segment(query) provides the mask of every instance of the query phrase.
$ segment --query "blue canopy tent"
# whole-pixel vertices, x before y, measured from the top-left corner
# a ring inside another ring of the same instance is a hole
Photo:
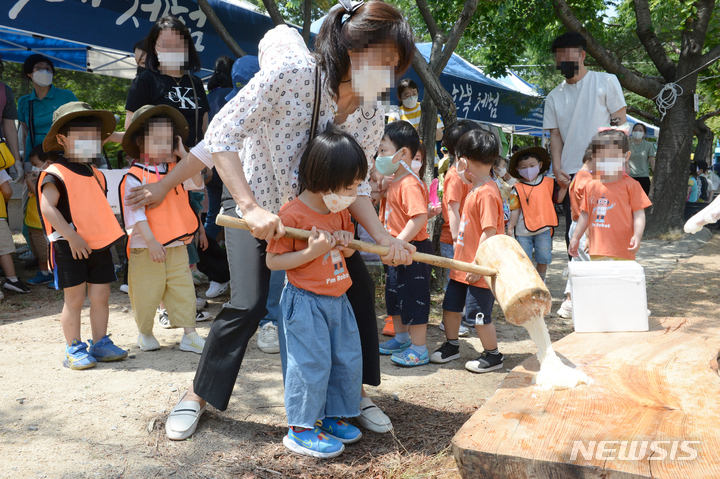
[[[195,0],[16,0],[3,3],[3,15],[0,24],[0,53],[4,60],[20,62],[35,52],[51,57],[58,67],[128,78],[134,78],[136,69],[132,51],[133,45],[147,34],[155,21],[163,15],[171,14],[181,19],[189,28],[202,62],[201,78],[211,75],[217,57],[231,54],[228,48],[216,33]],[[257,55],[259,42],[266,32],[274,26],[270,17],[221,0],[208,1],[245,53]]]

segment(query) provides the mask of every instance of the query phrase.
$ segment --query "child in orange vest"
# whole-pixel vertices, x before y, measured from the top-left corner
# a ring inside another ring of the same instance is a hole
[[[186,244],[192,241],[200,222],[190,206],[187,189],[201,189],[205,186],[199,173],[165,197],[158,207],[151,209],[123,207],[123,219],[130,236],[128,245],[129,271],[128,278],[129,294],[139,332],[137,344],[144,351],[160,350],[160,345],[152,332],[157,306],[163,301],[167,309],[171,326],[185,329],[178,349],[201,354],[205,343],[204,339],[198,335],[195,328],[196,314],[196,300]],[[172,107],[145,105],[135,112],[123,138],[122,147],[126,154],[141,161],[132,166],[120,185],[120,197],[125,198],[132,188],[143,184],[156,182],[172,168],[178,157],[186,156],[181,142],[187,139],[188,125],[181,113]]]
[[[24,223],[27,227],[30,239],[30,247],[33,255],[38,261],[38,271],[35,276],[26,282],[31,285],[49,284],[50,287],[54,287],[53,278],[48,266],[48,257],[47,253],[48,249],[47,240],[43,231],[36,196],[38,174],[53,162],[49,160],[49,155],[44,152],[42,145],[38,145],[30,151],[29,159],[32,166],[32,171],[27,175],[25,180],[29,193],[28,201],[24,219]]]
[[[552,261],[552,240],[553,228],[559,224],[554,204],[555,192],[555,181],[543,174],[549,170],[551,163],[550,158],[546,150],[540,146],[517,151],[511,158],[508,170],[510,174],[519,181],[513,188],[513,194],[517,196],[519,207],[512,210],[507,227],[508,234],[515,237],[531,261],[535,256],[536,268],[541,278],[545,281],[547,267]],[[562,194],[568,188],[561,188]]]
[[[569,246],[570,256],[578,257],[580,240],[584,233],[588,230],[589,253],[591,260],[635,260],[635,256],[640,246],[645,225],[645,209],[652,204],[639,183],[627,175],[627,163],[631,155],[628,136],[621,130],[612,129],[603,131],[594,136],[591,143],[592,152],[595,159],[596,179],[587,183],[576,228]]]
[[[426,185],[412,170],[410,165],[420,145],[419,135],[409,122],[397,121],[388,124],[379,146],[375,167],[384,176],[396,175],[380,205],[380,219],[389,233],[399,239],[407,241],[416,246],[418,252],[432,254],[433,250],[427,231],[428,205],[428,193]],[[429,319],[431,267],[424,263],[414,262],[407,266],[387,266],[386,297],[387,314],[393,317],[395,337],[380,344],[380,354],[391,355],[391,360],[402,366],[417,366],[429,363],[429,354],[426,347],[427,324]]]
[[[107,182],[102,172],[90,164],[101,155],[102,143],[115,130],[116,120],[111,112],[92,109],[87,103],[71,102],[58,108],[53,115],[53,124],[42,144],[46,152],[64,150],[64,157],[41,172],[38,181],[38,201],[45,233],[51,243],[50,256],[56,288],[64,290],[64,305],[61,317],[62,328],[67,343],[63,365],[75,370],[94,367],[98,361],[114,361],[124,359],[128,353],[114,345],[107,334],[109,307],[110,283],[116,280],[110,247],[125,235],[117,221],[107,200]],[[87,295],[91,301],[90,316],[92,335],[89,346],[81,340],[81,311]]]
[[[285,238],[268,241],[266,263],[270,271],[286,270],[288,282],[282,294],[282,320],[280,324],[280,343],[286,353],[284,382],[285,388],[285,406],[289,429],[283,440],[284,446],[295,453],[321,458],[335,457],[343,452],[346,444],[354,443],[362,437],[361,430],[341,419],[360,416],[362,369],[362,355],[356,319],[346,294],[352,283],[345,260],[355,252],[345,247],[353,238],[353,226],[347,209],[356,199],[357,189],[367,174],[367,161],[362,149],[350,135],[336,130],[319,135],[309,143],[300,161],[299,176],[302,191],[298,197],[283,206],[278,215],[285,226],[313,231],[308,242]]]
[[[491,236],[504,233],[504,220],[502,199],[499,189],[490,174],[499,151],[499,143],[494,134],[484,130],[473,130],[462,136],[456,147],[458,174],[463,183],[472,186],[471,192],[466,200],[455,247],[454,259],[474,264],[478,247]],[[478,275],[452,270],[450,274],[450,279],[443,303],[443,317],[447,341],[430,356],[433,363],[446,363],[460,357],[458,336],[463,310],[465,310],[466,320],[474,325],[484,349],[480,357],[464,364],[468,371],[480,373],[503,368],[503,355],[499,352],[495,327],[491,318],[495,297],[483,277]]]

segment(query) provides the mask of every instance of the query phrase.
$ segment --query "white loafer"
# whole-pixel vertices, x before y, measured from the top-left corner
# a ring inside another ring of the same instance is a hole
[[[361,414],[355,418],[362,427],[368,430],[379,433],[385,433],[390,431],[393,429],[393,425],[387,415],[368,398],[362,398],[360,405]]]
[[[166,434],[169,440],[184,440],[191,436],[195,431],[201,416],[207,407],[207,402],[205,407],[194,401],[183,401],[187,391],[170,413],[166,421]]]

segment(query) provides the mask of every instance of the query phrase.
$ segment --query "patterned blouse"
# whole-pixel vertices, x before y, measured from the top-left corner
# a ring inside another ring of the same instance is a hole
[[[210,124],[205,137],[205,144],[208,152],[238,151],[245,175],[259,206],[277,215],[283,204],[295,198],[299,193],[298,169],[301,157],[309,141],[315,91],[315,75],[316,61],[309,53],[298,48],[289,48],[281,55],[266,59],[267,63],[241,91],[219,111]],[[380,109],[366,110],[361,108],[350,114],[339,128],[354,137],[365,152],[370,170],[384,131],[384,111]],[[323,87],[318,132],[322,132],[334,122],[337,105],[328,89]],[[358,195],[370,196],[370,188],[367,177],[358,189]],[[325,74],[320,78],[324,86]]]

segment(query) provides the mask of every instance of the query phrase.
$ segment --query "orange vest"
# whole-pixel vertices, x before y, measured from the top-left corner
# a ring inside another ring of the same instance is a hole
[[[70,212],[72,226],[88,245],[92,251],[100,251],[106,249],[125,235],[113,213],[107,199],[107,188],[104,175],[93,166],[92,170],[94,174],[90,176],[84,176],[75,173],[62,164],[56,163],[51,165],[45,170],[41,172],[37,184],[40,191],[45,175],[52,175],[62,182],[66,191]],[[45,233],[51,241],[55,240],[57,235],[44,215],[41,215]],[[42,194],[37,194],[38,207],[41,211]]]
[[[546,227],[554,227],[558,226],[558,219],[553,200],[554,188],[554,180],[550,178],[546,177],[537,185],[530,185],[519,182],[514,185],[523,214],[525,225],[529,232],[534,232]]]
[[[199,227],[199,219],[190,205],[189,196],[186,190],[180,185],[168,194],[160,205],[154,208],[144,210],[149,225],[156,240],[166,246],[176,241],[181,241],[186,244],[190,243]],[[158,177],[155,172],[136,164],[131,167],[126,175],[120,183],[119,190],[119,197],[122,201],[125,196],[125,183],[128,175],[133,177],[143,184],[152,183],[157,183]],[[175,166],[170,163],[168,172]],[[158,173],[161,177],[167,173]]]

